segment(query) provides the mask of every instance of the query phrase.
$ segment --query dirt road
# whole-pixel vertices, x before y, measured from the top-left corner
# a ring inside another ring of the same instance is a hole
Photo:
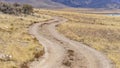
[[[74,41],[69,39],[65,37],[56,30],[56,26],[59,24],[63,23],[68,20],[65,20],[67,19],[56,17],[54,17],[54,19],[50,21],[46,22],[38,23],[31,26],[29,30],[30,34],[31,34],[36,37],[39,41],[45,48],[45,55],[38,60],[40,61],[36,61],[32,63],[31,62],[30,68],[114,68],[110,61],[106,58],[106,56],[99,52],[94,49],[91,48],[79,42]]]

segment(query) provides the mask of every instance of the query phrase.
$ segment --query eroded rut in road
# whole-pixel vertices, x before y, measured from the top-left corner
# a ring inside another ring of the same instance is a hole
[[[30,68],[113,68],[111,62],[105,57],[107,56],[105,56],[99,52],[98,52],[95,50],[87,46],[75,41],[73,41],[65,37],[56,30],[55,26],[61,23],[63,23],[68,20],[63,18],[55,17],[53,20],[46,22],[34,24],[34,25],[30,27],[30,34],[34,35],[45,48],[46,52],[45,50],[45,54],[42,58],[41,57],[39,61],[36,61],[31,64]]]

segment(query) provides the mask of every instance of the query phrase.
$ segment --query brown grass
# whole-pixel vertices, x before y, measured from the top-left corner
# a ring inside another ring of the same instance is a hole
[[[50,19],[52,18],[46,15],[40,14],[42,15],[38,14],[35,13],[34,16],[30,15],[24,16],[25,15],[21,16],[17,16],[4,14],[0,14],[0,54],[8,55],[12,56],[9,61],[0,61],[0,68],[20,68],[20,65],[26,66],[25,65],[24,63],[34,60],[35,57],[36,59],[35,55],[37,55],[37,58],[41,56],[44,52],[43,53],[43,48],[34,37],[29,34],[28,31],[29,26],[36,21],[38,22],[43,21],[45,21]],[[22,66],[21,68],[23,68]]]
[[[53,16],[60,16],[68,19],[70,21],[66,21],[68,22],[62,24],[57,27],[58,31],[65,35],[67,37],[74,40],[85,43],[85,44],[102,52],[108,56],[113,62],[116,66],[116,68],[120,68],[120,17],[112,17],[103,15],[91,14],[85,14],[72,12],[58,11],[44,10],[42,10],[38,13],[43,13]]]

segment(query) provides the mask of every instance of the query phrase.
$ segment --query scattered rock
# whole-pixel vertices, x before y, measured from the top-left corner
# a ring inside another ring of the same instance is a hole
[[[11,55],[0,54],[0,60],[3,61],[10,61],[12,57]]]

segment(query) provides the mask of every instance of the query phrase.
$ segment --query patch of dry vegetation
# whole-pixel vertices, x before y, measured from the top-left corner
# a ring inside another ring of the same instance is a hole
[[[68,22],[62,24],[57,27],[58,31],[59,31],[69,38],[77,41],[82,42],[87,45],[91,47],[95,48],[95,49],[100,51],[107,55],[115,64],[116,66],[116,68],[120,68],[120,17],[112,17],[100,15],[90,14],[84,14],[71,12],[59,11],[53,11],[45,10],[41,10],[40,13],[46,13],[50,15],[57,16],[61,16],[68,19],[70,21],[66,21]]]
[[[29,62],[29,61],[33,61],[35,57],[36,58],[37,58],[41,56],[44,52],[43,48],[38,42],[35,38],[28,33],[28,29],[30,25],[37,22],[44,21],[51,19],[51,17],[46,15],[38,14],[35,13],[34,15],[18,16],[4,14],[0,14],[0,68],[23,68],[23,66],[27,68],[27,65],[23,64]]]
[[[2,12],[8,14],[13,14],[17,15],[24,14],[32,14],[33,12],[33,7],[31,5],[27,4],[23,4],[23,5],[16,3],[13,4],[4,2],[0,2],[0,12]]]

